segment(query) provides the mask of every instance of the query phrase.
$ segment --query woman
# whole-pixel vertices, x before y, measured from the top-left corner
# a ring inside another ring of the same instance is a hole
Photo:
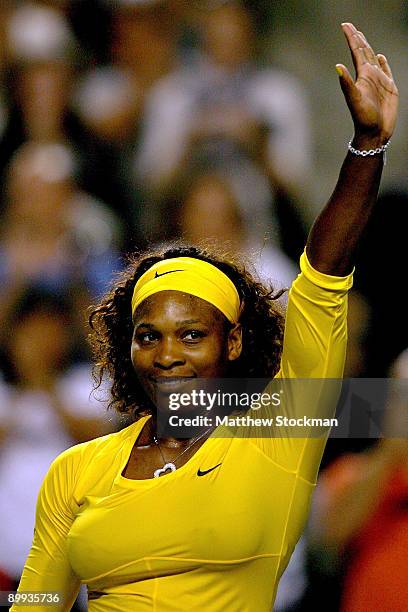
[[[57,591],[64,600],[57,609],[68,610],[81,581],[89,586],[89,611],[122,610],[207,610],[216,611],[271,610],[277,584],[303,527],[324,444],[323,439],[287,438],[218,438],[205,429],[191,440],[156,437],[156,413],[151,414],[145,415],[120,432],[69,449],[53,463],[40,491],[33,546],[20,584],[21,591]],[[280,356],[281,323],[279,315],[272,311],[268,293],[226,260],[208,262],[200,252],[173,252],[143,259],[117,285],[92,315],[100,366],[113,374],[113,400],[120,411],[138,415],[142,410],[194,378],[217,378],[241,371],[250,376],[262,374],[304,378],[340,377],[342,373],[346,339],[346,293],[351,284],[352,256],[376,198],[383,162],[383,155],[395,125],[398,96],[385,56],[375,55],[365,39],[352,24],[342,24],[358,75],[355,83],[344,65],[337,65],[341,85],[354,121],[355,136],[331,199],[314,224],[301,263],[302,273],[292,285],[288,306],[283,350]]]

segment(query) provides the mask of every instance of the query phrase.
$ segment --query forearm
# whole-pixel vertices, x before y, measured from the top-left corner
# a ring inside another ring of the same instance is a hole
[[[365,229],[376,201],[383,167],[383,154],[363,157],[355,155],[349,152],[342,166],[337,184],[333,193],[327,204],[316,220],[310,232],[307,243],[307,254],[313,266],[322,273],[338,276],[343,276],[351,272],[358,243]],[[379,136],[374,138],[360,136],[354,138],[353,145],[356,149],[365,150],[374,149],[385,143],[385,139]]]

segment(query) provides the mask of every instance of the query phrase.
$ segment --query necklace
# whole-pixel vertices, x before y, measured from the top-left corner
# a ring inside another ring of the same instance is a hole
[[[153,435],[153,439],[159,451],[162,458],[164,464],[163,467],[159,468],[154,471],[154,478],[157,478],[166,473],[167,470],[171,470],[172,473],[177,469],[175,464],[184,453],[188,450],[197,442],[207,434],[212,428],[208,428],[208,429],[199,435],[195,437],[183,451],[171,462],[167,462],[161,449],[160,444],[156,435]]]

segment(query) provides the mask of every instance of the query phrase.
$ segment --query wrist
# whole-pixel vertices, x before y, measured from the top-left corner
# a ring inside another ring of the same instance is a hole
[[[390,138],[386,135],[381,133],[377,134],[360,134],[356,132],[351,142],[352,146],[356,149],[361,150],[366,150],[375,149],[383,146],[389,142]]]
[[[375,147],[375,143],[378,143],[378,140],[367,142],[360,143],[357,139],[353,139],[353,141],[348,142],[348,148],[349,152],[356,156],[364,159],[368,156],[372,156],[370,157],[381,155],[384,165],[386,164],[386,152],[391,142],[390,140],[383,144],[377,144]],[[359,146],[353,145],[356,140]],[[372,148],[360,148],[363,147],[370,147]]]

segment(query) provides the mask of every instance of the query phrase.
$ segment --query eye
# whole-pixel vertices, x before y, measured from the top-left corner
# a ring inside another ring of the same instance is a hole
[[[149,344],[157,340],[157,333],[151,331],[148,331],[144,332],[139,332],[136,336],[137,339],[140,344],[145,345]]]
[[[202,331],[198,330],[188,330],[183,334],[182,338],[187,341],[190,342],[196,342],[207,335]]]

